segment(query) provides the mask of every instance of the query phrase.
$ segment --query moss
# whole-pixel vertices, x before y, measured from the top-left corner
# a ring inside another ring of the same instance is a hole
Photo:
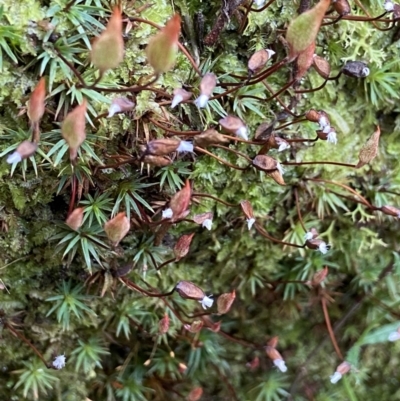
[[[284,399],[289,391],[296,400],[354,399],[373,400],[394,394],[399,389],[395,377],[397,344],[362,343],[365,334],[397,322],[398,282],[398,220],[367,207],[344,187],[308,179],[323,179],[350,186],[375,206],[395,205],[399,191],[397,85],[400,78],[397,43],[391,31],[379,32],[372,23],[343,20],[320,29],[316,53],[330,61],[333,77],[348,60],[366,61],[372,73],[364,80],[343,76],[316,92],[295,96],[293,87],[279,95],[285,106],[296,97],[296,115],[312,108],[326,110],[339,138],[336,146],[325,141],[293,143],[288,151],[267,153],[281,162],[333,161],[350,164],[357,163],[359,150],[379,124],[382,131],[379,156],[359,170],[329,164],[286,166],[285,186],[278,186],[268,175],[249,166],[248,160],[224,149],[208,148],[215,156],[246,170],[235,170],[200,152],[172,155],[174,167],[180,160],[188,164],[193,192],[210,195],[232,205],[193,195],[188,218],[168,227],[164,235],[158,219],[175,190],[167,183],[160,185],[159,169],[142,163],[142,148],[149,139],[165,137],[165,131],[151,123],[151,119],[174,131],[193,131],[216,127],[224,112],[242,116],[253,139],[259,124],[282,118],[276,127],[293,119],[282,117],[282,105],[276,100],[265,101],[271,94],[261,82],[223,96],[201,111],[190,102],[171,110],[168,103],[174,88],[184,86],[198,97],[200,79],[183,53],[179,53],[175,67],[151,86],[159,91],[145,90],[130,95],[79,88],[79,81],[57,56],[56,45],[88,82],[98,75],[88,62],[89,43],[107,21],[109,2],[97,0],[79,2],[31,0],[20,2],[4,1],[1,25],[13,27],[23,40],[7,41],[18,59],[18,66],[3,52],[3,68],[0,77],[0,153],[31,136],[31,128],[24,108],[42,72],[53,91],[47,95],[46,112],[41,122],[41,149],[48,158],[36,153],[37,175],[31,161],[12,172],[5,160],[0,165],[0,284],[7,287],[0,291],[1,363],[0,393],[5,399],[24,398],[24,385],[42,363],[19,333],[23,335],[50,364],[55,355],[66,354],[68,366],[59,372],[44,370],[58,379],[45,392],[40,388],[40,399],[170,400],[185,398],[194,386],[203,386],[205,396],[216,400],[233,399],[232,387],[240,399]],[[287,55],[279,35],[296,13],[298,3],[277,0],[262,12],[249,11],[242,33],[238,33],[249,2],[230,15],[216,45],[200,51],[200,70],[217,74],[219,84],[214,94],[221,93],[247,74],[247,58],[255,51],[267,47],[277,51],[269,66]],[[70,205],[73,173],[78,183],[74,206],[101,194],[108,202],[100,208],[107,220],[118,210],[131,209],[131,229],[118,248],[112,249],[94,215],[85,222],[80,236],[63,224]],[[151,79],[152,70],[147,64],[144,49],[156,28],[133,20],[132,30],[125,33],[125,60],[96,85],[104,88],[141,85]],[[183,325],[201,317],[187,317],[203,312],[197,301],[181,299],[177,293],[167,298],[147,297],[127,286],[139,286],[151,293],[169,291],[180,281],[188,279],[216,298],[236,288],[236,299],[229,313],[221,316],[212,308],[211,322],[221,322],[221,332],[204,329],[194,335]],[[126,17],[139,17],[163,26],[176,10],[195,23],[200,11],[204,17],[206,34],[222,12],[220,2],[182,1],[170,2],[156,1],[149,7],[143,2],[123,2]],[[60,122],[83,95],[88,97],[91,122],[86,125],[88,139],[77,166],[71,167],[66,153],[60,155]],[[328,254],[269,241],[253,228],[249,230],[239,202],[246,199],[252,204],[257,223],[268,235],[301,246],[304,242],[302,225],[318,228],[322,239],[334,245]],[[340,361],[327,339],[326,321],[320,299],[327,299],[331,324],[341,324],[335,335],[345,358],[349,357],[359,370],[334,387],[328,381]],[[290,368],[284,376],[274,371],[263,347],[272,336],[279,336],[278,348]],[[95,117],[107,111],[112,98],[126,95],[137,102],[134,111],[108,118]],[[276,131],[288,139],[315,137],[316,123],[300,122]],[[173,248],[181,234],[195,233],[188,255],[159,269],[154,267],[174,257]],[[291,78],[292,65],[286,65],[265,80],[275,93]],[[321,287],[311,288],[303,283],[326,265],[330,274]],[[297,89],[318,87],[324,80],[311,68]],[[233,142],[228,147],[253,158],[259,150],[259,145]],[[211,232],[192,222],[193,215],[209,212],[214,214]],[[158,321],[167,313],[171,321],[168,334],[159,334]],[[194,54],[194,39],[184,27],[181,42]],[[381,2],[371,1],[365,4],[372,16],[381,14]],[[39,22],[46,18],[55,26],[54,32],[44,30]],[[258,356],[260,367],[252,371],[245,365]],[[61,318],[66,309],[72,314],[69,329]],[[70,293],[63,298],[62,283],[70,283]],[[188,178],[176,168],[169,177]],[[73,304],[81,302],[75,311],[90,309],[95,314],[74,312]],[[57,300],[64,299],[64,304],[49,314]],[[355,4],[351,15],[365,15]],[[31,384],[25,398],[36,398]],[[122,192],[129,180],[133,195]],[[92,243],[92,253],[84,252],[86,242]],[[51,58],[46,66],[41,62],[48,54]],[[117,277],[126,268],[126,276]]]

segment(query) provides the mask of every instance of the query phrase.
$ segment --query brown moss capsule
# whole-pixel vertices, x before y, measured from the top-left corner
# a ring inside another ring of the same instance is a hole
[[[215,75],[212,73],[208,73],[203,76],[203,77],[200,83],[200,95],[195,101],[195,105],[196,103],[197,107],[202,108],[206,107],[208,101],[212,94],[217,83],[217,79]]]
[[[341,16],[345,16],[351,13],[351,9],[350,5],[347,0],[336,0],[332,2],[332,6],[337,13]]]
[[[275,348],[276,348],[276,347],[278,343],[279,337],[277,336],[272,337],[270,340],[269,340],[267,345],[270,347]]]
[[[269,177],[271,177],[278,185],[285,186],[286,184],[283,178],[283,176],[280,171],[281,170],[275,170],[271,172],[269,172],[267,173]]]
[[[213,213],[209,212],[205,212],[207,213],[204,213],[193,216],[193,221],[197,224],[201,225],[209,230],[211,230],[212,226]]]
[[[359,154],[359,161],[357,165],[356,164],[356,168],[359,168],[369,163],[377,156],[378,152],[380,134],[380,130],[379,125],[376,130],[363,146],[360,151]]]
[[[174,96],[172,101],[171,104],[171,108],[173,108],[183,101],[186,101],[190,99],[192,95],[192,93],[185,90],[185,89],[182,88],[178,88],[173,91]]]
[[[124,53],[124,43],[122,35],[122,19],[120,7],[115,7],[105,30],[93,41],[91,53],[91,60],[94,66],[97,67],[102,74],[109,69],[112,69],[117,67],[123,59]]]
[[[192,234],[183,235],[180,237],[173,249],[174,254],[176,259],[176,261],[178,261],[188,254],[191,242],[195,233],[190,233]]]
[[[158,324],[159,333],[162,334],[164,334],[168,332],[169,328],[170,321],[168,316],[166,313],[162,319],[161,318]]]
[[[193,333],[195,333],[199,332],[202,328],[204,324],[203,321],[199,320],[194,320],[190,325],[186,324],[184,326],[185,329]]]
[[[204,291],[202,289],[191,282],[187,281],[180,281],[175,288],[175,289],[183,299],[190,299],[199,301],[202,305],[203,309],[207,309],[213,305],[213,299],[205,295]]]
[[[227,313],[230,309],[236,297],[236,293],[234,289],[233,291],[229,293],[225,293],[220,295],[217,300],[217,306],[218,312],[219,314],[223,314]]]
[[[117,97],[119,98],[114,98],[109,108],[109,113],[107,117],[108,118],[112,117],[113,116],[117,113],[119,113],[126,112],[131,110],[135,107],[135,103],[128,99],[124,97]]]
[[[256,52],[252,55],[248,61],[248,69],[250,74],[254,74],[260,70],[266,65],[268,61],[275,53],[274,51],[267,49],[263,49]]]
[[[276,349],[276,348],[269,346],[266,347],[266,352],[267,356],[271,359],[276,367],[282,372],[286,372],[287,368],[282,356]]]
[[[130,222],[127,217],[125,212],[120,212],[112,219],[108,221],[104,224],[104,230],[107,236],[110,240],[114,246],[117,246],[120,241],[126,236],[130,229]]]
[[[240,205],[243,212],[247,219],[254,219],[254,214],[252,206],[250,202],[246,200],[244,200],[240,202]]]
[[[400,209],[397,208],[393,206],[387,205],[385,205],[381,207],[380,210],[381,211],[386,214],[392,216],[399,218],[400,218]]]
[[[325,79],[328,79],[330,75],[331,70],[329,62],[325,59],[317,55],[314,55],[313,60],[313,64],[312,64],[314,68],[319,75]]]
[[[191,188],[189,180],[187,180],[184,187],[174,195],[171,199],[169,204],[169,208],[172,212],[171,221],[175,221],[181,218],[184,218],[189,213],[188,209],[190,201],[191,195]]]
[[[227,144],[231,141],[227,138],[226,138],[215,130],[213,129],[209,129],[196,136],[195,135],[194,140],[195,144],[199,146],[204,147],[211,146],[217,144]]]
[[[36,151],[38,147],[37,143],[28,141],[22,141],[18,146],[14,152],[7,157],[7,163],[12,164],[17,163],[33,155]]]
[[[219,120],[219,123],[223,129],[223,130],[227,132],[235,135],[243,139],[248,140],[247,129],[247,128],[244,122],[239,118],[235,116],[229,115]]]
[[[348,61],[344,66],[342,69],[343,74],[344,74],[350,77],[359,78],[364,78],[368,76],[370,72],[370,71],[366,63],[359,61]]]
[[[69,146],[70,152],[70,157],[71,161],[76,160],[79,147],[83,143],[86,138],[85,126],[86,120],[85,121],[86,107],[86,100],[83,100],[82,104],[78,106],[67,115],[64,120],[61,129],[63,137]]]
[[[145,155],[143,158],[143,162],[158,167],[164,167],[169,165],[172,164],[172,160],[169,158],[165,156]]]
[[[270,137],[273,132],[273,131],[276,121],[271,122],[273,123],[268,123],[266,122],[259,125],[256,130],[255,135],[255,139],[258,140],[266,140]]]
[[[205,294],[203,290],[199,287],[191,282],[187,281],[180,281],[175,288],[178,293],[182,298],[187,299],[198,300],[202,300],[205,296]]]
[[[180,144],[180,141],[175,139],[167,138],[161,138],[163,139],[159,139],[153,140],[147,143],[146,149],[146,153],[149,154],[156,156],[162,156],[167,155],[177,150]]]
[[[315,41],[314,41],[303,51],[299,54],[296,60],[296,70],[295,79],[298,80],[305,76],[305,75],[313,63],[314,57],[314,53],[316,45]]]
[[[253,160],[252,162],[255,167],[260,170],[263,171],[269,172],[277,169],[279,163],[273,158],[269,156],[265,155],[257,155]]]
[[[201,95],[205,95],[209,97],[211,96],[216,85],[217,81],[215,74],[211,73],[206,73],[203,77],[200,83],[200,91]]]
[[[32,123],[38,123],[42,117],[45,111],[45,107],[46,85],[45,79],[43,76],[33,91],[30,97],[27,107],[27,113],[29,118]]]
[[[319,250],[322,254],[326,254],[330,248],[330,245],[328,244],[324,241],[320,239],[316,238],[315,239],[307,240],[306,242],[306,246],[310,249]]]
[[[66,220],[66,224],[72,229],[76,231],[81,226],[83,222],[84,212],[84,208],[80,207],[82,208],[77,208],[73,210]]]
[[[187,401],[199,401],[202,396],[203,392],[203,391],[202,387],[195,387],[195,388],[191,390],[187,397]]]
[[[309,121],[315,122],[319,122],[320,114],[320,112],[314,109],[311,109],[305,113],[305,118]]]
[[[313,276],[311,282],[308,283],[312,285],[313,286],[317,286],[323,282],[327,276],[328,274],[328,267],[326,266],[322,269],[316,272]]]

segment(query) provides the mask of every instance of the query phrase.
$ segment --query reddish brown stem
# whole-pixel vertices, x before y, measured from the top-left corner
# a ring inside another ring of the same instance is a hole
[[[305,118],[299,118],[301,119],[294,120],[282,125],[278,126],[276,129],[276,130],[280,130],[284,128],[286,128],[291,125],[307,121],[310,121]]]
[[[258,233],[260,234],[271,241],[275,243],[279,243],[280,244],[298,248],[303,248],[306,246],[304,245],[300,245],[283,241],[278,239],[271,236],[266,232],[264,228],[262,228],[258,223],[254,223],[256,224],[254,225]]]
[[[286,141],[290,143],[295,142],[315,142],[319,140],[318,135],[317,137],[313,139],[301,138],[286,139]]]
[[[357,165],[337,162],[323,161],[314,161],[312,162],[283,162],[280,164],[285,165],[299,165],[297,166],[306,165],[325,164],[342,166],[347,167],[355,168],[356,166]]]
[[[42,355],[32,343],[23,335],[13,328],[12,327],[9,323],[5,322],[4,325],[12,334],[27,344],[41,360],[47,368],[51,368],[50,367],[47,362]]]
[[[276,96],[276,98],[279,103],[284,109],[285,111],[291,115],[296,118],[300,116],[297,115],[288,108],[280,98],[279,96]],[[273,93],[273,91],[271,87],[264,81],[262,81],[262,83],[267,89],[270,93]],[[263,100],[264,102],[264,99]]]
[[[212,199],[225,205],[229,207],[239,207],[239,205],[229,203],[223,200],[211,195],[202,193],[194,193],[193,192],[192,197],[204,197]]]
[[[285,91],[293,85],[296,81],[296,79],[293,79],[293,80],[284,85],[281,89],[270,97],[265,100],[265,102],[268,102],[272,100],[277,97],[278,97],[278,95]],[[292,115],[292,112],[291,113]]]
[[[176,258],[172,258],[168,260],[157,267],[156,265],[156,270],[160,270],[163,267],[167,265],[176,261]]]
[[[222,145],[215,144],[213,146],[233,153],[239,156],[244,158],[251,163],[252,163],[252,159],[250,158],[246,155],[234,149],[227,147],[226,147]]]
[[[338,186],[350,192],[356,196],[361,200],[364,205],[373,210],[377,209],[376,208],[362,196],[362,195],[352,188],[344,184],[330,180],[313,178],[306,179],[307,181],[320,182],[321,182]]]
[[[236,166],[224,160],[212,153],[204,149],[197,146],[196,145],[193,149],[197,151],[208,155],[219,161],[221,163],[229,167],[239,170],[244,171],[245,169],[246,171],[249,166],[247,166],[243,168]]]
[[[77,179],[74,173],[71,177],[71,195],[68,212],[68,216],[71,214],[74,209],[75,202],[76,198],[77,186]]]
[[[328,312],[326,303],[326,299],[322,296],[321,301],[322,307],[326,324],[329,334],[331,341],[336,352],[340,360],[343,360],[343,356],[338,345],[331,325],[330,318]]]
[[[149,292],[142,288],[138,286],[130,280],[126,278],[120,277],[119,280],[127,286],[127,287],[135,290],[150,297],[155,297],[160,298],[172,295],[175,290],[175,287],[170,291],[166,293],[155,293]]]

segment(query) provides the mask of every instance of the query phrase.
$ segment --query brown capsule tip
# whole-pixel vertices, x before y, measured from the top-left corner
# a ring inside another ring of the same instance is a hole
[[[313,62],[313,66],[319,75],[325,79],[328,79],[330,75],[330,71],[331,71],[329,62],[325,59],[317,55],[314,55]]]
[[[211,96],[217,83],[217,78],[215,74],[211,73],[206,73],[203,77],[200,83],[200,94],[209,97]]]
[[[273,348],[276,348],[277,344],[278,344],[279,338],[278,336],[276,336],[272,337],[268,342],[267,345]]]
[[[163,139],[159,139],[153,140],[147,143],[146,149],[146,153],[151,155],[158,156],[164,156],[169,154],[177,150],[180,144],[180,140],[173,139],[167,138],[161,138]]]
[[[193,283],[188,281],[180,281],[176,286],[175,288],[179,295],[184,299],[201,300],[205,297],[205,294],[203,290],[199,287]]]
[[[125,212],[120,212],[112,219],[108,221],[104,224],[104,230],[107,236],[113,244],[116,247],[120,241],[126,236],[130,229],[130,222],[127,217]]]
[[[213,129],[209,129],[196,136],[195,135],[194,140],[197,146],[205,147],[210,146],[218,144],[226,144],[230,142],[230,140],[219,133],[215,130]]]
[[[170,321],[168,316],[166,313],[162,319],[161,318],[158,325],[159,331],[160,334],[164,334],[168,332],[169,328]]]
[[[268,346],[265,348],[267,356],[272,360],[276,360],[281,359],[281,360],[283,359],[281,355],[276,349],[275,347]]]
[[[217,300],[217,305],[218,313],[220,314],[224,314],[228,312],[230,310],[233,303],[236,297],[236,293],[234,289],[233,291],[229,293],[225,293],[220,295]]]
[[[247,219],[254,219],[254,214],[252,206],[250,202],[246,200],[242,200],[240,203],[241,208],[244,214]]]
[[[385,205],[381,207],[380,210],[385,214],[399,218],[400,218],[400,209],[397,208],[393,206],[387,205]]]
[[[192,234],[183,235],[181,236],[174,247],[173,251],[176,259],[176,261],[178,261],[187,255],[189,251],[190,245],[195,234],[196,233],[190,233]]]
[[[72,229],[76,231],[81,226],[83,222],[84,212],[84,208],[80,207],[82,208],[77,208],[73,210],[66,220],[66,224]]]

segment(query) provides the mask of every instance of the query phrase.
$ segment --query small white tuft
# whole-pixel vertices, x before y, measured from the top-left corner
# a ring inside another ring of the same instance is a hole
[[[21,161],[22,160],[22,156],[16,151],[14,153],[10,154],[7,158],[7,163],[11,164],[15,164]]]
[[[337,143],[337,136],[335,131],[331,131],[328,133],[327,140],[327,141],[336,145]]]
[[[260,8],[264,5],[265,1],[266,0],[254,0],[254,2],[256,5],[256,6]]]
[[[212,307],[214,301],[211,297],[213,296],[211,295],[209,296],[204,296],[204,298],[200,301],[199,301],[202,305],[203,309],[206,309]]]
[[[246,220],[248,228],[248,230],[250,230],[255,222],[255,218],[251,218]]]
[[[393,332],[391,332],[388,337],[388,340],[392,342],[396,341],[400,339],[400,333],[397,331]]]
[[[193,143],[192,143],[188,141],[180,141],[180,143],[177,149],[177,152],[193,152]]]
[[[209,98],[209,96],[205,95],[200,95],[195,101],[196,106],[199,108],[205,108],[208,102]]]
[[[58,369],[62,369],[65,365],[66,364],[66,360],[65,355],[58,355],[54,360],[52,364],[54,368]]]
[[[319,248],[319,250],[322,254],[326,254],[330,248],[330,247],[331,246],[326,243],[325,242],[321,242],[321,245],[320,243],[318,250]]]
[[[285,171],[281,164],[278,162],[277,165],[277,169],[281,175],[283,175]]]
[[[244,126],[242,127],[241,127],[237,130],[236,130],[235,134],[239,137],[245,140],[248,140],[247,129],[248,128]]]
[[[278,151],[279,152],[286,150],[290,148],[290,144],[286,142],[281,142],[279,146]]]
[[[330,375],[330,382],[333,384],[337,383],[342,378],[342,374],[336,371],[331,377]]]
[[[109,108],[108,113],[109,113],[107,117],[108,118],[112,117],[117,113],[118,113],[122,111],[122,109],[118,104],[112,103]]]
[[[168,219],[172,218],[173,214],[173,212],[171,208],[168,208],[162,211],[162,218],[164,219]]]
[[[304,236],[304,240],[307,241],[311,240],[312,238],[313,240],[313,236],[312,232],[307,232]]]
[[[324,115],[323,115],[319,118],[318,122],[320,126],[321,129],[323,129],[328,126],[329,128],[330,124],[326,116]]]
[[[265,49],[267,52],[269,56],[270,59],[274,54],[275,56],[276,52],[270,49]]]
[[[322,130],[323,133],[328,133],[332,130],[331,129],[330,125],[327,125],[323,127]]]
[[[386,0],[384,4],[384,7],[385,11],[390,12],[394,10],[394,5],[392,1],[388,0]]]
[[[202,224],[202,227],[204,227],[208,230],[210,231],[212,227],[212,220],[210,219],[205,219]]]
[[[365,67],[364,67],[362,71],[362,76],[365,77],[369,76],[370,72],[369,68]]]
[[[178,94],[174,96],[171,104],[171,108],[173,108],[177,106],[177,105],[183,101],[183,96]]]
[[[285,364],[285,361],[281,359],[276,359],[274,360],[273,361],[274,365],[283,373],[287,371],[287,368]]]

